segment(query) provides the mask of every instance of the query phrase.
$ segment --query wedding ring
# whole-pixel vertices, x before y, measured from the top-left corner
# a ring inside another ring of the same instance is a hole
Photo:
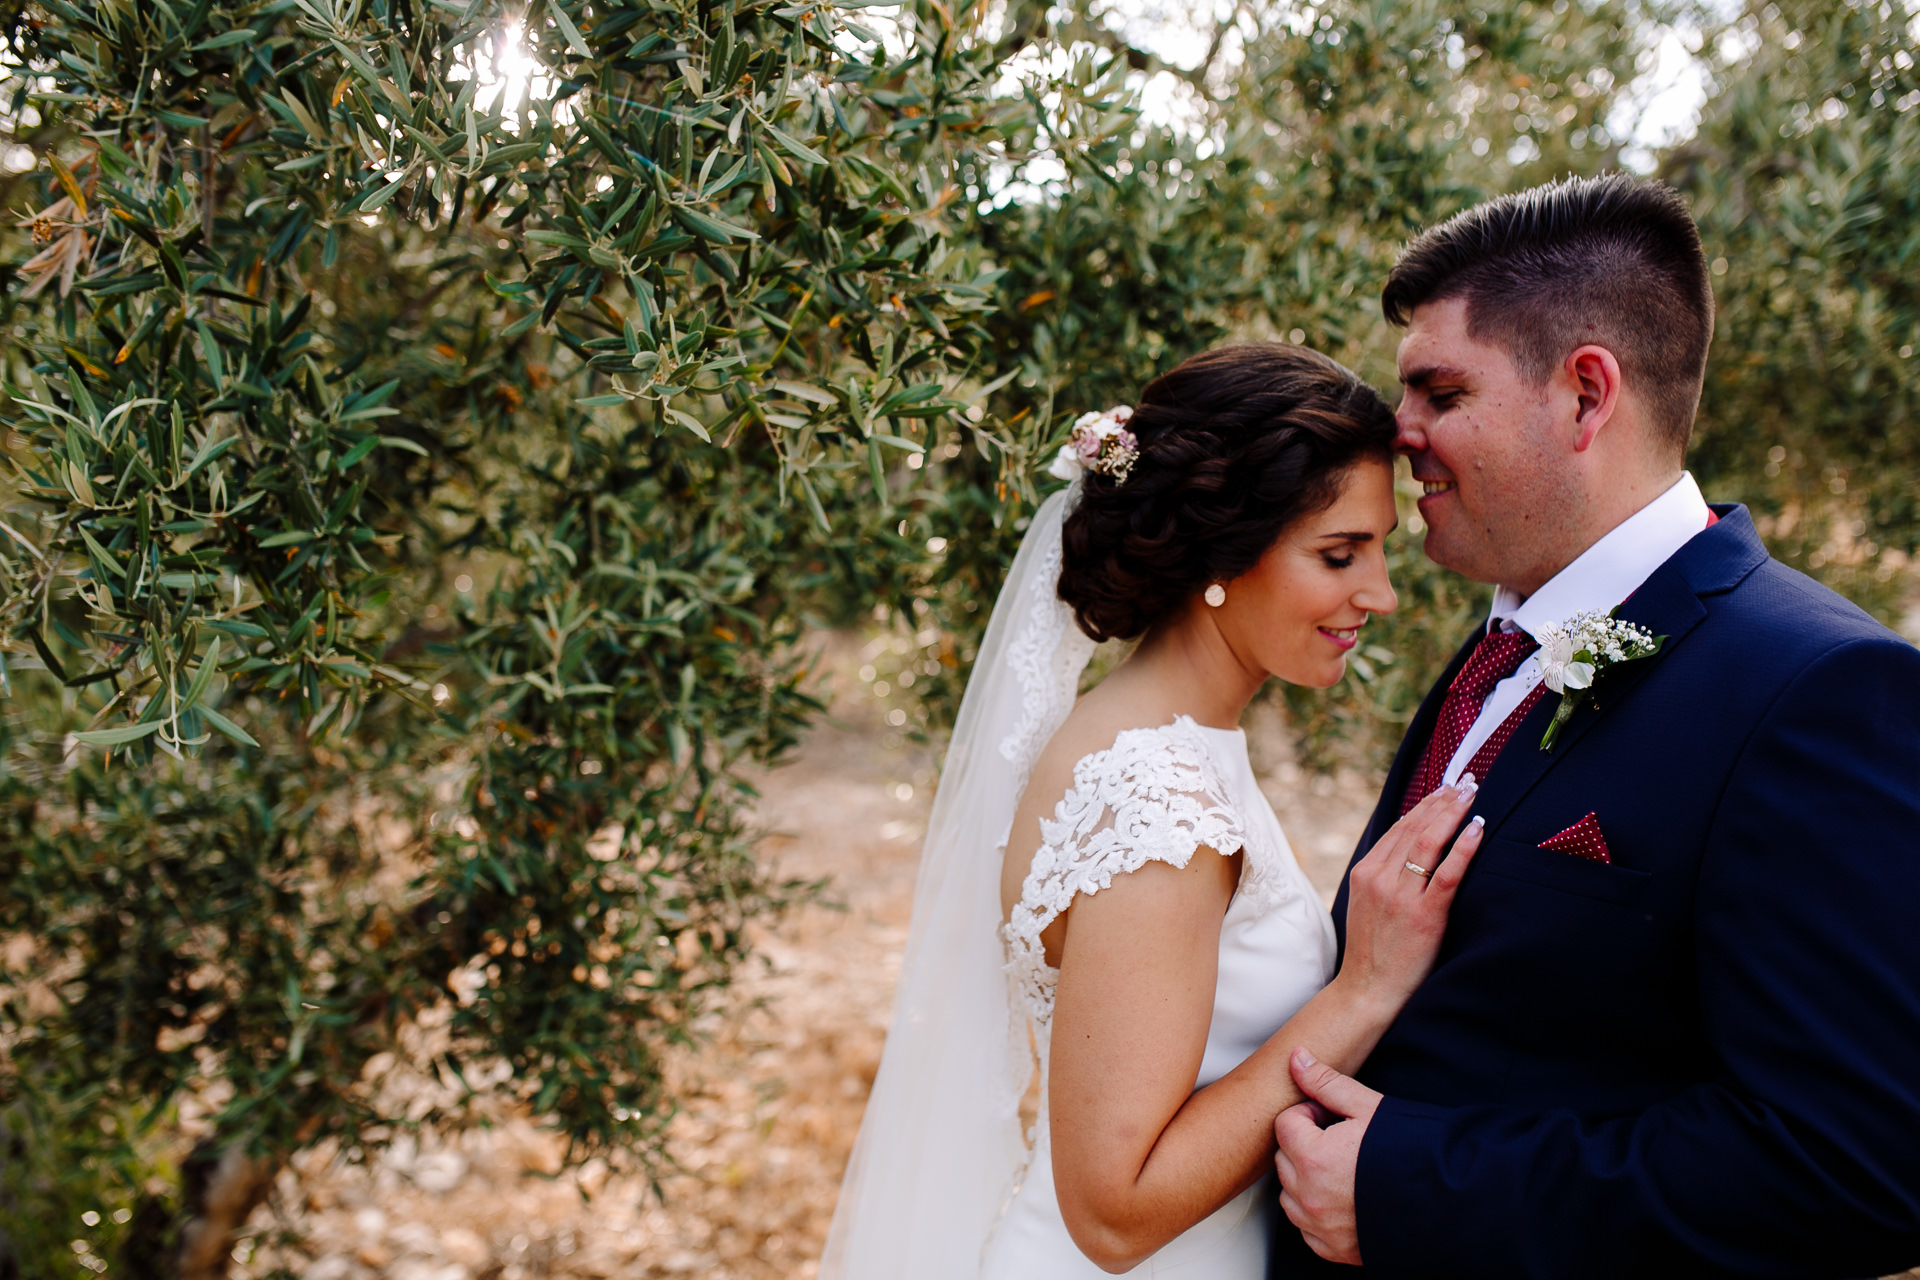
[[[1431,875],[1431,871],[1425,868],[1419,866],[1410,860],[1407,860],[1404,864],[1406,870],[1410,871],[1423,878],[1427,878]]]

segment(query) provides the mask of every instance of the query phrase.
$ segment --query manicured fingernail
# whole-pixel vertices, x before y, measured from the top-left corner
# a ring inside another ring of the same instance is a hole
[[[1480,815],[1476,815],[1470,820],[1469,826],[1477,828],[1485,828],[1485,818]]]

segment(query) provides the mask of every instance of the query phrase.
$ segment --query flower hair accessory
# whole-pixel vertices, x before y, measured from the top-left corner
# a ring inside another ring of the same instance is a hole
[[[1139,456],[1138,439],[1124,427],[1134,413],[1130,407],[1118,406],[1102,412],[1088,412],[1077,419],[1068,438],[1049,468],[1050,475],[1071,481],[1088,471],[1112,477],[1116,484],[1124,484]]]

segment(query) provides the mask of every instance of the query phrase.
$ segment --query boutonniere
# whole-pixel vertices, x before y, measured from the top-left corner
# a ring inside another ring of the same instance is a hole
[[[1562,727],[1590,693],[1596,678],[1610,668],[1655,655],[1667,639],[1614,616],[1617,610],[1605,613],[1595,611],[1578,614],[1565,622],[1543,626],[1537,635],[1541,647],[1534,656],[1549,689],[1561,695],[1561,701],[1539,745],[1542,751],[1551,751]]]

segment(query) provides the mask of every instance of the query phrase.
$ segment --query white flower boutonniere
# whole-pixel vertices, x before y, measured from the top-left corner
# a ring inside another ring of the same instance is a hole
[[[1589,694],[1597,677],[1612,667],[1655,655],[1667,639],[1613,616],[1618,610],[1606,613],[1595,611],[1578,614],[1565,622],[1543,626],[1537,636],[1541,649],[1533,656],[1549,689],[1561,695],[1561,701],[1541,741],[1541,750],[1550,752],[1562,728]]]

